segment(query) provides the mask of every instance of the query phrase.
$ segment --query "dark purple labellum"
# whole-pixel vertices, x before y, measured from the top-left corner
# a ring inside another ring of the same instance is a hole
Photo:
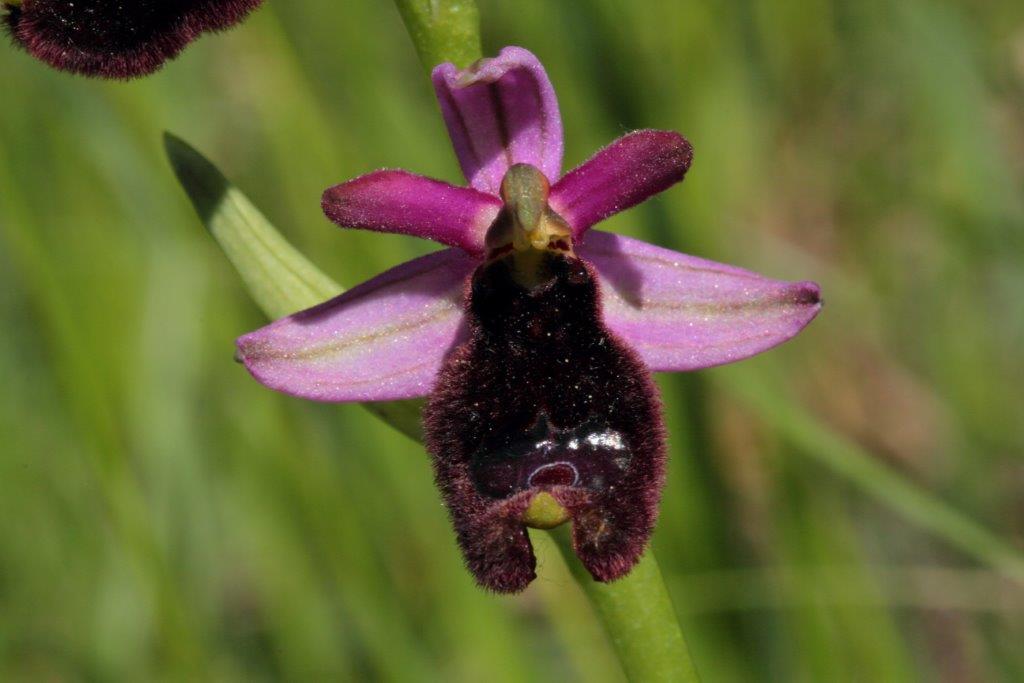
[[[58,69],[85,75],[109,78],[130,78],[152,73],[204,32],[222,30],[234,25],[260,4],[263,0],[25,0],[19,5],[2,3],[6,11],[5,22],[14,41],[34,56]]]
[[[535,577],[535,559],[522,517],[533,499],[545,491],[569,514],[577,555],[595,578],[605,582],[625,575],[638,560],[653,530],[664,476],[664,433],[656,390],[646,369],[630,349],[606,330],[600,318],[599,291],[591,266],[573,255],[547,251],[540,267],[542,284],[526,289],[513,277],[511,256],[481,265],[474,274],[469,299],[470,340],[456,350],[445,365],[425,413],[427,445],[468,566],[481,585],[499,592],[521,591]]]

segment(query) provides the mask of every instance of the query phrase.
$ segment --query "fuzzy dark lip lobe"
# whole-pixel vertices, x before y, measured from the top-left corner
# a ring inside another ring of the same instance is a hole
[[[239,22],[260,5],[263,0],[206,0],[202,2],[185,2],[170,6],[157,1],[143,2],[135,0],[126,12],[122,4],[92,2],[72,3],[65,0],[32,0],[19,5],[3,5],[7,12],[3,18],[14,41],[38,59],[57,69],[88,76],[116,79],[129,79],[153,73],[179,54],[187,45],[205,33],[223,30]]]
[[[534,578],[535,560],[524,529],[527,507],[547,492],[556,508],[553,524],[571,520],[579,558],[597,580],[608,581],[624,575],[637,562],[653,528],[664,477],[664,435],[657,394],[648,372],[635,354],[602,325],[595,271],[582,258],[545,251],[553,278],[539,288],[522,288],[503,261],[487,262],[475,271],[467,309],[472,334],[443,367],[425,414],[428,449],[468,567],[482,586],[499,592],[518,592]],[[566,515],[559,521],[558,505]]]

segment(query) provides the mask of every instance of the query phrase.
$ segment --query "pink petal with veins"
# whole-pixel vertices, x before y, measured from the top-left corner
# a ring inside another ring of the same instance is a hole
[[[555,92],[540,61],[530,51],[517,47],[505,47],[496,58],[485,59],[460,72],[451,62],[434,67],[432,78],[441,109],[459,162],[469,185],[480,190],[497,196],[503,176],[513,163],[528,163],[540,169],[553,184],[560,177],[563,151],[562,125]]]
[[[799,333],[819,312],[822,305],[819,288],[814,282],[788,282],[767,278],[750,271],[697,258],[618,235],[593,231],[577,252],[592,263],[601,277],[605,325],[638,352],[651,371],[689,371],[741,360],[781,344]]]
[[[466,337],[463,327],[464,287],[477,262],[458,249],[448,249],[406,262],[321,305],[287,317],[237,339],[239,357],[257,380],[270,388],[304,398],[332,402],[391,400],[424,396],[430,392],[445,357]]]

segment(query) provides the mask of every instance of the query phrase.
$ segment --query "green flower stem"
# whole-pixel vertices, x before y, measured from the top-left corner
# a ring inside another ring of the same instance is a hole
[[[450,61],[459,67],[464,67],[481,58],[482,52],[479,31],[479,14],[475,0],[394,0],[397,6],[422,62],[428,71],[438,64]]]
[[[595,582],[573,552],[569,526],[564,525],[550,532],[566,563],[595,609],[611,641],[626,675],[632,681],[669,681],[684,683],[700,680],[691,658],[653,551],[648,548],[639,562],[627,576],[612,583]]]

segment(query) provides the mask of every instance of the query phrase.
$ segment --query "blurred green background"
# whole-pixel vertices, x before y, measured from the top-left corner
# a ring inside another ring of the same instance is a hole
[[[203,39],[155,77],[127,84],[95,82],[52,72],[7,45],[0,52],[0,680],[287,680],[616,681],[622,674],[583,597],[543,539],[540,578],[520,597],[492,597],[477,589],[464,571],[423,450],[357,406],[316,405],[272,394],[231,361],[234,337],[265,323],[224,257],[204,231],[163,157],[160,132],[173,130],[212,158],[300,248],[342,284],[352,285],[433,246],[407,238],[339,231],[319,213],[323,188],[378,167],[402,167],[454,181],[460,178],[433,96],[395,8],[382,0],[271,2],[235,32]],[[670,478],[654,543],[699,668],[707,681],[1024,680],[1024,390],[1024,4],[1017,1],[745,0],[740,2],[481,0],[485,53],[519,43],[541,56],[561,98],[569,168],[621,133],[640,126],[679,129],[696,147],[695,165],[682,185],[604,227],[785,279],[815,279],[823,285],[827,308],[800,338],[757,359],[692,375],[661,377],[671,438]]]

